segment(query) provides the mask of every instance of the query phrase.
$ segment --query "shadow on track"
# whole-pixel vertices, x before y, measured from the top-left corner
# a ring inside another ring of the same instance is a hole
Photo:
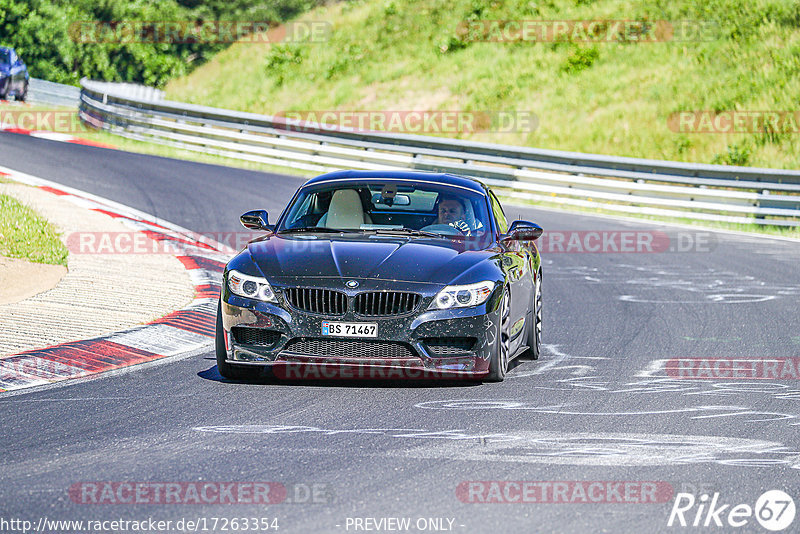
[[[208,369],[197,374],[200,378],[216,382],[254,386],[270,385],[275,386],[308,386],[358,388],[408,388],[473,387],[483,385],[480,380],[450,379],[415,379],[393,380],[377,378],[344,379],[338,378],[298,379],[287,379],[276,377],[266,370],[258,377],[250,380],[232,380],[223,378],[219,373],[216,364]]]

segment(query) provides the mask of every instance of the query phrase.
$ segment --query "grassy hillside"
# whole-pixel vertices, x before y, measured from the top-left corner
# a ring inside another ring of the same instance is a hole
[[[523,2],[480,0],[371,0],[337,4],[315,9],[302,18],[331,21],[334,30],[328,42],[275,45],[237,43],[186,77],[176,79],[167,86],[168,98],[269,114],[290,110],[531,110],[539,117],[539,126],[533,132],[468,134],[460,137],[492,142],[640,157],[800,169],[800,134],[773,132],[741,134],[675,133],[666,124],[671,113],[688,110],[800,110],[800,3],[783,0],[707,0],[700,2],[664,0],[558,0]],[[714,38],[698,42],[618,43],[473,42],[458,31],[458,24],[467,20],[519,20],[635,19],[713,21],[716,29]]]

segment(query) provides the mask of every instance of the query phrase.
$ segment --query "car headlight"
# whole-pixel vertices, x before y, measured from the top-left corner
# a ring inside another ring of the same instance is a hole
[[[228,288],[236,295],[248,298],[256,299],[268,302],[277,302],[275,294],[267,280],[263,278],[246,275],[235,270],[228,271]]]
[[[467,285],[457,285],[447,286],[438,293],[428,309],[447,309],[461,307],[470,307],[479,305],[485,302],[491,294],[496,284],[491,281],[485,281]]]

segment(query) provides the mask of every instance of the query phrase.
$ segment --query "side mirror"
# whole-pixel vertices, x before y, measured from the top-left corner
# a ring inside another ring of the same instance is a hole
[[[253,230],[258,230],[271,231],[274,229],[269,224],[267,211],[263,210],[252,210],[240,216],[240,222],[246,229]]]
[[[538,225],[532,222],[520,220],[515,220],[511,225],[507,233],[503,238],[504,240],[525,241],[532,241],[537,239],[543,234],[543,229]]]

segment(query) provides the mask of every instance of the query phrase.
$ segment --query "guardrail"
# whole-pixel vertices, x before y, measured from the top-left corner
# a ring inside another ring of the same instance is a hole
[[[78,107],[80,100],[80,89],[76,87],[33,78],[29,78],[28,102],[48,104],[69,107]]]
[[[34,78],[30,77],[28,99],[31,103],[55,105],[69,107],[78,107],[80,103],[81,88]],[[110,91],[130,97],[151,101],[163,99],[165,92],[151,87],[128,83],[93,82],[100,88],[106,87]]]
[[[358,131],[313,123],[297,124],[282,118],[162,100],[160,93],[134,94],[115,84],[81,80],[80,116],[89,124],[128,138],[155,142],[197,152],[319,172],[345,168],[372,169],[414,169],[476,176],[492,187],[506,188],[505,194],[514,198],[621,212],[740,223],[800,226],[800,171],[696,164],[576,153],[480,143],[427,136]]]

